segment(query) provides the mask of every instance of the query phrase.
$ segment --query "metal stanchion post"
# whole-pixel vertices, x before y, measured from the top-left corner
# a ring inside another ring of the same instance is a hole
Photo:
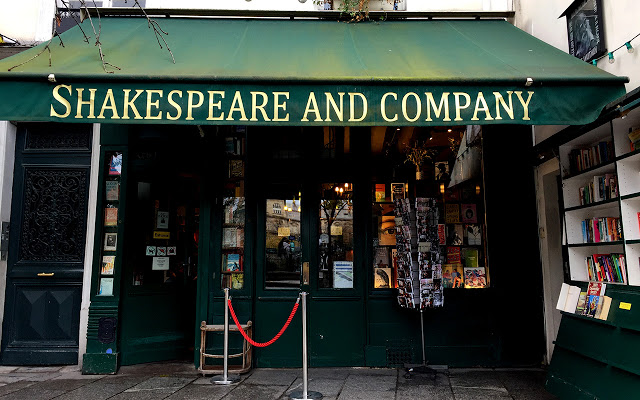
[[[303,350],[303,391],[295,391],[290,394],[289,398],[292,400],[309,400],[307,399],[317,400],[322,399],[323,395],[321,393],[313,391],[308,391],[308,361],[307,346],[306,307],[306,292],[301,292],[302,302],[302,314]]]
[[[224,324],[223,361],[223,375],[217,375],[211,378],[211,382],[216,384],[225,385],[236,383],[240,381],[240,375],[228,375],[228,346],[229,324],[229,314],[228,316],[229,309],[228,305],[229,297],[229,288],[224,289],[225,294],[225,298],[224,302],[225,306],[224,319]]]

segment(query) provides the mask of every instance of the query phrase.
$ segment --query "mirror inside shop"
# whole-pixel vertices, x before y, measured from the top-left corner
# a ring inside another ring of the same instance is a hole
[[[482,174],[482,134],[480,126],[460,126],[455,127],[393,128],[373,129],[371,146],[376,168],[371,189],[372,211],[372,250],[373,284],[375,289],[397,288],[401,305],[405,302],[409,308],[416,305],[427,291],[436,296],[429,296],[429,301],[441,299],[442,289],[449,288],[458,290],[484,288],[489,286],[489,274],[486,256],[484,193]],[[411,238],[415,246],[413,252],[409,251]],[[425,261],[421,254],[429,254]]]

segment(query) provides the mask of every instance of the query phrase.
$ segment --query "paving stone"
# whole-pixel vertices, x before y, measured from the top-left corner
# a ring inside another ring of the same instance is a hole
[[[9,373],[2,376],[2,378],[19,378],[19,380],[29,381],[33,382],[46,381],[62,375],[62,374],[56,372],[46,373],[34,373],[36,372],[28,373],[18,373],[12,372],[14,373]]]
[[[343,388],[344,383],[344,379],[308,379],[308,391],[314,391],[319,392],[325,397],[337,397],[340,393]],[[298,378],[291,386],[286,392],[288,394],[294,391],[298,391],[302,390],[303,386],[303,382],[302,378]]]
[[[288,387],[295,381],[297,377],[301,376],[302,371],[297,369],[257,369],[249,376],[244,381],[243,383],[255,385],[269,385],[284,386]]]
[[[58,372],[63,368],[61,367],[19,367],[13,372],[22,373],[34,373],[53,372]]]
[[[398,370],[394,368],[353,368],[349,370],[349,375],[363,375],[384,376],[397,376]]]
[[[66,393],[55,399],[58,400],[106,400],[126,390],[130,386],[123,386],[115,384],[89,384],[72,391]]]
[[[9,366],[0,366],[0,374],[11,372],[13,372],[19,367]]]
[[[315,378],[322,379],[339,379],[344,380],[352,373],[357,370],[350,368],[308,368],[308,376],[310,380]],[[300,370],[299,376],[303,375],[302,374],[302,370]]]
[[[230,392],[235,387],[227,385],[207,385],[193,384],[187,386],[172,394],[172,395],[166,398],[169,400],[220,400]]]
[[[473,388],[452,386],[453,393],[456,400],[483,400],[506,399],[512,399],[508,392],[505,388],[481,388],[477,387]]]
[[[178,390],[193,381],[194,379],[190,378],[172,377],[152,377],[126,390],[126,392],[130,392],[150,390],[166,390],[174,392]]]
[[[346,389],[344,389],[338,397],[338,400],[395,400],[395,390],[391,391],[381,391]]]
[[[0,386],[0,396],[1,396],[20,390],[30,386],[34,384],[33,382],[25,381],[16,381],[18,382],[7,383]]]
[[[280,398],[287,387],[281,386],[270,386],[252,385],[249,384],[235,387],[223,400],[274,400]]]
[[[501,371],[496,374],[502,381],[504,386],[509,390],[523,389],[528,390],[544,387],[544,383],[546,379],[546,371]]]
[[[454,395],[450,387],[442,385],[439,386],[425,385],[399,386],[396,393],[396,400],[430,399],[431,400],[454,400]]]
[[[62,390],[47,390],[40,388],[36,388],[28,387],[23,389],[11,392],[1,397],[2,400],[47,400],[54,398],[61,395],[66,392]]]
[[[174,391],[168,390],[145,390],[143,391],[127,392],[123,392],[116,395],[108,399],[110,400],[157,400],[164,399],[174,393]]]
[[[502,379],[494,372],[487,371],[471,372],[464,372],[462,373],[450,371],[450,381],[452,387],[475,388],[502,389],[507,390],[502,383]]]
[[[82,380],[72,379],[52,379],[47,381],[35,383],[32,388],[36,389],[57,390],[61,390],[66,392],[71,391],[91,383],[90,381],[81,379]]]
[[[364,375],[349,375],[345,382],[343,390],[370,391],[378,391],[382,392],[391,390],[395,391],[397,380],[396,376],[388,376],[384,375],[380,376]]]

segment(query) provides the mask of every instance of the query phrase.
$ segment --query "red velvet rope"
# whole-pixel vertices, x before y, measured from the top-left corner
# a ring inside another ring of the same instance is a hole
[[[256,342],[251,339],[243,329],[237,318],[232,306],[231,299],[228,300],[228,306],[232,317],[241,334],[248,342],[254,346],[259,347],[266,347],[272,344],[282,335],[289,325],[295,314],[298,308],[299,304],[299,297],[293,308],[291,313],[286,322],[279,332],[276,335],[276,336],[267,342],[261,343]]]

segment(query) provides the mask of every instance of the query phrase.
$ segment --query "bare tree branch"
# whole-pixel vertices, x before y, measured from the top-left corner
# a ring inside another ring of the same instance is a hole
[[[81,6],[85,10],[89,20],[95,36],[96,40],[95,44],[98,48],[101,61],[102,61],[103,69],[106,73],[112,73],[115,71],[108,71],[106,67],[111,67],[121,71],[121,68],[106,61],[105,56],[102,49],[102,45],[100,41],[101,27],[101,20],[98,8],[94,0],[92,0],[93,4],[97,14],[98,20],[98,29],[97,31],[90,13],[86,4],[86,0],[80,0]]]
[[[74,14],[71,10],[67,1],[65,0],[60,0],[67,10],[67,11],[74,22],[78,27],[82,33],[84,38],[85,43],[89,43],[89,38],[84,31],[81,26],[79,20],[77,20]]]
[[[137,0],[133,0],[135,1],[135,5],[139,7],[142,12],[147,19],[149,28],[153,28],[153,30],[160,48],[162,48],[162,44],[160,42],[160,38],[163,41],[172,58],[174,65],[175,63],[175,59],[173,54],[170,48],[163,35],[168,35],[168,32],[164,32],[157,21],[150,18],[144,9]]]
[[[54,37],[58,37],[58,40],[60,40],[60,46],[64,47],[64,44],[57,32],[58,23],[57,19],[55,24],[54,22],[54,30],[51,39],[47,43],[42,49],[42,50],[32,57],[27,60],[8,69],[7,71],[11,71],[16,68],[25,64],[35,59],[41,55],[45,50],[48,51],[49,61],[49,68],[52,64],[51,59],[51,51],[50,47],[52,40],[53,42]],[[55,15],[58,16],[59,14],[57,4],[55,6]]]

